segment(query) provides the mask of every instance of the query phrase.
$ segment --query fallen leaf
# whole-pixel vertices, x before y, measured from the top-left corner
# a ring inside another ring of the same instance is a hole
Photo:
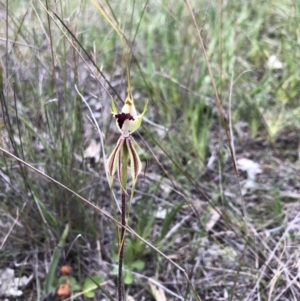
[[[267,67],[270,69],[282,69],[283,67],[283,63],[278,59],[276,55],[271,55],[268,59],[267,63]]]
[[[26,286],[32,278],[33,277],[28,277],[24,276],[20,277],[15,277],[15,272],[13,269],[7,268],[5,269],[1,269],[0,272],[0,296],[13,297],[19,297],[23,295],[23,292],[19,289]]]
[[[165,219],[165,218],[167,214],[167,209],[163,209],[162,207],[159,207],[158,211],[156,213],[156,218],[159,219]]]
[[[256,174],[258,174],[262,172],[261,167],[260,169],[260,164],[255,162],[252,160],[246,158],[242,158],[238,160],[237,161],[237,168],[243,171],[246,171],[247,173],[248,179],[255,180]]]
[[[214,209],[212,207],[210,210],[210,215],[208,221],[205,226],[205,229],[208,231],[212,230],[212,229],[215,225],[219,219],[220,218],[220,214]]]
[[[237,168],[240,170],[247,172],[247,178],[246,180],[241,182],[241,191],[242,195],[244,195],[256,188],[255,179],[256,175],[262,172],[261,167],[260,169],[260,164],[255,162],[252,160],[246,158],[242,158],[238,160],[237,161]]]
[[[167,300],[164,292],[162,289],[163,288],[158,287],[158,288],[153,284],[149,282],[149,285],[154,298],[155,298],[156,301],[165,301]]]
[[[90,162],[96,163],[99,162],[100,157],[100,153],[101,147],[100,143],[98,142],[94,139],[92,139],[89,144],[87,148],[85,149],[84,154],[84,159],[88,160],[89,158]]]

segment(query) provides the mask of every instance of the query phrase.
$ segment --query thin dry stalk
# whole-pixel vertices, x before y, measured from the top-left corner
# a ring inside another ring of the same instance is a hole
[[[235,159],[234,151],[231,143],[230,134],[228,129],[228,125],[224,113],[224,109],[220,100],[210,65],[208,57],[199,28],[196,21],[193,11],[190,4],[189,0],[184,0],[189,11],[196,29],[199,40],[199,46],[203,52],[208,70],[209,75],[213,86],[213,88],[217,102],[218,108],[221,118],[222,123],[225,130],[230,152],[233,165],[237,182],[239,195],[242,203],[243,210],[243,214],[245,229],[245,235],[246,237],[244,247],[239,261],[239,265],[231,292],[230,300],[232,300],[237,283],[242,264],[246,251],[249,241],[249,233],[247,219],[247,214],[245,205],[241,190],[239,175]]]

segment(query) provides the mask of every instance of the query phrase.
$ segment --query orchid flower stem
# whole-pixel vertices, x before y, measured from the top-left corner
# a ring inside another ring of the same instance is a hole
[[[119,246],[120,244],[119,257],[119,261],[118,282],[118,301],[122,301],[123,293],[122,295],[123,290],[122,279],[122,267],[123,263],[124,245],[125,228],[126,222],[125,215],[126,217],[126,202],[125,204],[126,198],[127,176],[127,167],[129,154],[128,152],[128,148],[126,143],[123,143],[122,148],[122,156],[121,161],[122,159],[121,172],[121,196],[122,200],[121,209],[121,222],[122,226],[121,230],[120,241]]]
[[[121,175],[121,185],[122,193],[124,192],[126,195],[127,179],[127,173],[128,159],[129,155],[128,148],[126,143],[123,143],[122,148],[122,158]],[[124,138],[127,139],[129,138]]]

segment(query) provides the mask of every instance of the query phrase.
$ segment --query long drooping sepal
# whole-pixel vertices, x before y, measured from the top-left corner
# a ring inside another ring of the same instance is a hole
[[[123,142],[124,144],[124,138],[121,136],[118,141],[116,146],[111,154],[107,160],[107,168],[109,176],[110,182],[110,187],[112,187],[113,181],[113,177],[115,173],[117,167],[117,165],[119,170],[120,166],[120,163],[119,165],[121,153]],[[118,174],[120,177],[120,172],[118,169]]]
[[[140,160],[139,156],[135,148],[133,143],[133,139],[130,137],[129,136],[126,140],[126,144],[128,149],[130,160],[130,164],[131,174],[133,182],[132,187],[132,192],[133,192],[137,179],[138,175],[141,173],[142,169],[142,164]]]

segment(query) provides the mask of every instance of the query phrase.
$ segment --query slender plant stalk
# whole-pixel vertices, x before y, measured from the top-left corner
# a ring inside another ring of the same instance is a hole
[[[120,242],[119,259],[118,280],[118,301],[122,301],[123,297],[122,280],[122,268],[123,264],[124,244],[125,229],[126,221],[125,217],[126,215],[126,195],[127,177],[127,173],[128,153],[128,149],[126,143],[124,143],[122,147],[122,157],[121,178],[121,191],[122,189],[121,196],[121,222],[122,226],[121,229]]]
[[[234,279],[234,282],[231,290],[231,294],[229,300],[233,300],[233,298],[241,268],[244,257],[249,243],[250,237],[247,219],[248,221],[246,208],[241,188],[241,184],[239,178],[239,173],[237,167],[233,145],[232,145],[229,132],[228,125],[225,118],[224,111],[214,79],[214,77],[210,65],[209,60],[203,41],[200,30],[199,30],[196,19],[190,4],[190,0],[184,0],[187,6],[191,16],[198,35],[200,49],[202,49],[203,53],[206,63],[208,71],[216,98],[218,107],[220,114],[222,123],[225,130],[226,135],[232,160],[234,170],[236,176],[239,195],[242,202],[242,208],[243,216],[245,227],[246,237],[241,257],[240,257],[238,269]],[[221,3],[222,6],[222,0]]]

